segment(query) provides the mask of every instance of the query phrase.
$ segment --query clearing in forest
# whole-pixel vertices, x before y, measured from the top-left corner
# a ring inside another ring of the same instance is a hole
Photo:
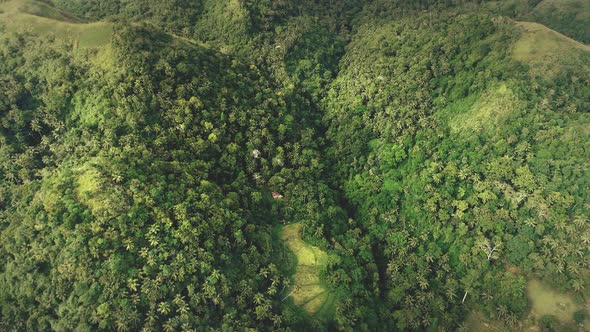
[[[561,292],[552,288],[536,279],[533,279],[527,282],[527,294],[529,299],[530,311],[528,315],[521,320],[519,324],[511,327],[505,325],[502,321],[488,318],[480,312],[476,311],[470,313],[464,324],[465,331],[490,332],[517,331],[538,331],[542,324],[541,321],[543,317],[550,316],[554,317],[556,320],[554,327],[559,331],[590,331],[590,319],[586,318],[583,325],[577,325],[574,319],[574,314],[578,311],[585,310],[586,317],[588,316],[587,307],[583,304],[576,302],[571,294]]]
[[[109,46],[112,34],[112,23],[104,22],[82,23],[77,19],[71,15],[58,9],[47,3],[39,1],[29,0],[12,0],[5,2],[0,2],[0,25],[4,25],[8,32],[21,31],[28,31],[43,36],[52,35],[58,38],[74,40],[78,48],[97,48]]]
[[[295,255],[297,259],[296,271],[293,277],[294,283],[289,294],[293,299],[295,304],[303,308],[308,314],[316,316],[326,316],[332,309],[336,299],[336,295],[324,287],[320,281],[320,275],[326,268],[329,258],[327,253],[319,248],[305,243],[302,238],[302,225],[297,223],[285,226],[282,231],[281,238],[287,246]]]
[[[573,66],[586,65],[580,59],[580,54],[590,52],[590,46],[581,43],[559,33],[541,24],[529,22],[517,22],[516,24],[521,28],[523,33],[521,37],[514,46],[513,53],[513,57],[518,61],[530,65],[533,74],[545,77],[549,79],[553,77],[561,70],[563,66]]]
[[[475,132],[490,131],[498,127],[513,113],[523,108],[523,102],[519,100],[512,90],[504,83],[492,86],[482,94],[482,95],[468,111],[459,114],[450,120],[449,124],[453,132],[469,134]]]
[[[527,288],[527,292],[531,305],[531,315],[539,319],[544,316],[549,315],[554,315],[561,324],[574,324],[574,312],[584,309],[584,305],[575,302],[571,295],[559,292],[549,287],[538,280],[534,279],[528,282]],[[586,331],[590,331],[590,320],[586,319],[584,326]]]

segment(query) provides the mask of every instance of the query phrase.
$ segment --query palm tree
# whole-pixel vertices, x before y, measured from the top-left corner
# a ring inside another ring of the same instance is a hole
[[[560,231],[565,229],[566,225],[564,221],[562,220],[560,220],[555,223],[555,228]]]
[[[516,326],[519,322],[519,321],[518,317],[514,314],[510,313],[507,317],[506,320],[509,326]]]
[[[171,318],[167,320],[162,327],[163,327],[165,332],[172,332],[176,331],[176,322],[174,318]]]
[[[167,315],[170,311],[170,307],[168,303],[166,302],[161,302],[158,306],[158,312],[159,312],[164,315]]]
[[[289,279],[285,278],[284,280],[283,278],[283,285],[284,285],[280,293],[278,294],[282,294],[283,291],[290,286],[291,281]]]
[[[41,130],[41,126],[39,120],[35,118],[36,119],[31,120],[30,126],[32,131],[36,132],[40,132]]]
[[[454,289],[449,287],[449,288],[446,289],[445,293],[449,299],[450,300],[452,301],[453,300],[457,297],[456,293]]]
[[[581,259],[584,255],[584,250],[582,249],[583,248],[577,247],[573,249],[573,252],[579,256]]]
[[[506,306],[502,305],[501,305],[495,310],[497,311],[497,315],[499,319],[505,318],[508,314],[509,312]]]
[[[263,294],[259,293],[258,293],[254,295],[254,302],[256,305],[260,305],[263,302],[264,298]]]
[[[320,227],[316,227],[316,229],[314,233],[314,236],[317,238],[322,238],[324,233],[323,226],[322,224]]]
[[[271,318],[271,319],[273,322],[273,326],[277,327],[281,325],[282,321],[282,319],[280,315],[273,315]]]
[[[404,299],[404,304],[408,307],[413,307],[414,305],[414,300],[413,295],[406,295]]]
[[[562,274],[563,274],[564,270],[563,264],[559,263],[555,266],[557,267],[555,268],[557,273]]]
[[[12,183],[16,182],[16,175],[12,172],[7,172],[5,175],[6,180],[9,182],[14,182]]]
[[[574,223],[577,227],[581,228],[587,225],[588,223],[588,219],[584,216],[578,216],[574,219]]]
[[[535,219],[533,218],[527,218],[524,222],[524,224],[530,227],[535,227],[537,223]]]
[[[428,281],[424,278],[423,277],[419,277],[419,285],[422,290],[423,290],[427,289],[429,285]]]

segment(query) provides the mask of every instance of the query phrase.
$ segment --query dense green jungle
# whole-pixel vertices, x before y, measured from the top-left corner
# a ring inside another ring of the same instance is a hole
[[[0,0],[0,331],[590,331],[590,0]]]

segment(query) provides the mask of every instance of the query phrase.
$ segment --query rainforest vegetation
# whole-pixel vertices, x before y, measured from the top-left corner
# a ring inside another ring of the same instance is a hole
[[[497,330],[586,331],[590,328],[590,11],[588,0],[515,0],[493,1],[443,0],[301,0],[0,0],[0,331],[436,331],[481,330],[468,322],[475,314]],[[537,299],[558,298],[554,312],[544,312]]]

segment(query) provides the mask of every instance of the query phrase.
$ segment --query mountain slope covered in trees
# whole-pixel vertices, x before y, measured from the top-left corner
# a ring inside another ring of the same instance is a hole
[[[506,331],[527,328],[583,330],[588,323],[590,216],[590,49],[586,35],[588,8],[569,0],[519,2],[509,1],[233,1],[12,0],[0,2],[0,331],[90,331],[317,330],[374,331],[466,329],[469,315],[483,315]],[[530,292],[540,282],[575,305],[574,315],[541,315]]]

